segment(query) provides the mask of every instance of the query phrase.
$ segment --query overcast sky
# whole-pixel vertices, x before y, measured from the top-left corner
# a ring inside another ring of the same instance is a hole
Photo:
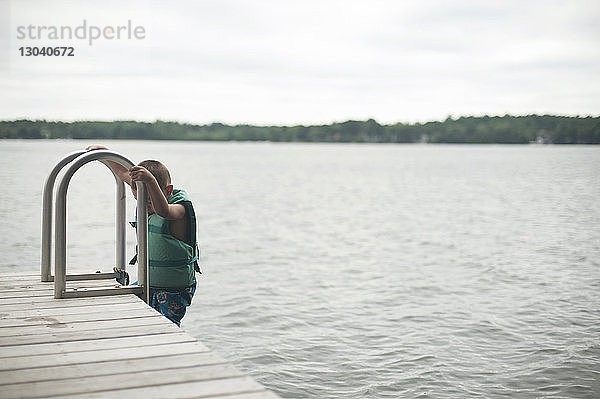
[[[0,119],[41,118],[56,120],[171,120],[196,123],[307,124],[373,118],[382,123],[442,120],[448,116],[522,114],[600,115],[600,2],[575,0],[429,1],[332,1],[328,0],[176,1],[72,1],[0,0],[3,61],[0,65]],[[87,40],[18,39],[18,26],[81,26],[85,19],[87,26],[112,27],[128,24],[144,27],[144,39],[97,40],[90,46]],[[75,57],[20,57],[19,46],[74,46]]]

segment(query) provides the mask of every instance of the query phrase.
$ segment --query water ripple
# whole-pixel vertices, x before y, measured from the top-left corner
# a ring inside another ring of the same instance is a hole
[[[204,274],[200,277],[196,297],[183,322],[183,327],[285,398],[501,398],[600,398],[600,200],[600,147],[336,145],[148,142],[117,141],[108,145],[138,160],[151,156],[167,164],[176,183],[183,181],[197,208]],[[37,272],[39,261],[39,212],[9,199],[25,198],[29,204],[39,204],[44,175],[57,156],[85,146],[77,141],[39,141],[33,142],[3,142],[0,168],[11,182],[35,180],[36,184],[10,184],[12,191],[0,208],[7,222],[2,225],[2,271]],[[114,183],[101,167],[103,179],[97,179],[94,170],[76,180],[69,196],[69,265],[105,264],[114,251],[112,223]],[[128,232],[128,245],[133,246],[133,232]]]

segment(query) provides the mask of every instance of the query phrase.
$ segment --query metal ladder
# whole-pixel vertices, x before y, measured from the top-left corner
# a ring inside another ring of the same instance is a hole
[[[137,212],[138,286],[119,286],[91,288],[66,288],[66,281],[74,281],[112,279],[116,277],[115,273],[66,274],[66,218],[67,192],[70,181],[75,172],[87,163],[94,161],[115,161],[128,169],[135,164],[120,153],[107,150],[95,150],[93,151],[76,151],[65,156],[52,170],[46,180],[43,191],[42,215],[41,254],[41,281],[46,282],[54,281],[54,298],[66,298],[100,296],[127,294],[136,294],[149,303],[148,232],[147,195],[145,184],[141,182],[136,182],[137,194]],[[117,188],[116,193],[117,206],[116,219],[116,267],[125,271],[126,256],[125,252],[126,200],[124,182],[113,172]],[[55,181],[60,171],[68,164],[71,164],[61,178],[56,192],[54,221],[55,225],[55,276],[52,275],[51,266],[52,234],[52,212],[53,206],[52,197]]]

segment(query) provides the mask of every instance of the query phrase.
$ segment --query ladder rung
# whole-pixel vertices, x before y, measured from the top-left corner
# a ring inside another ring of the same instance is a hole
[[[80,274],[76,274],[66,275],[66,281],[75,281],[92,280],[113,279],[117,277],[115,273],[111,272],[109,273],[96,273]],[[48,276],[48,282],[54,282],[54,276]]]
[[[143,294],[143,287],[133,286],[120,286],[118,287],[109,287],[101,288],[103,287],[93,288],[70,288],[65,290],[62,294],[62,298],[90,297],[95,296],[123,295],[128,294]]]
[[[109,272],[111,273],[98,273],[76,274],[70,274],[72,275],[67,274],[66,276],[66,280],[69,281],[93,280],[109,279],[113,279],[117,277],[116,276],[114,272]]]

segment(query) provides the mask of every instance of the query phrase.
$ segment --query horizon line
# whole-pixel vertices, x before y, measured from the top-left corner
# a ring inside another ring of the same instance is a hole
[[[548,117],[590,119],[600,118],[600,113],[595,115],[589,114],[551,114],[547,113],[541,114],[536,113],[520,114],[512,114],[506,113],[502,115],[498,114],[466,115],[455,116],[451,114],[444,119],[427,120],[427,121],[408,122],[398,121],[390,123],[379,123],[375,118],[359,119],[335,120],[330,122],[316,123],[282,124],[254,124],[246,122],[244,123],[228,123],[220,121],[215,121],[203,123],[175,120],[158,119],[150,120],[118,119],[33,119],[28,117],[9,119],[1,119],[0,123],[23,122],[72,123],[87,123],[94,122],[109,123],[122,122],[145,123],[152,124],[160,122],[165,123],[172,123],[181,125],[208,126],[218,124],[226,126],[277,127],[294,127],[301,126],[305,127],[316,126],[325,126],[350,122],[367,122],[372,120],[381,126],[391,126],[400,124],[409,126],[414,125],[422,125],[430,123],[442,123],[450,120],[455,121],[462,119],[473,118],[479,119],[486,118],[496,118],[511,117],[515,118],[532,117]]]

